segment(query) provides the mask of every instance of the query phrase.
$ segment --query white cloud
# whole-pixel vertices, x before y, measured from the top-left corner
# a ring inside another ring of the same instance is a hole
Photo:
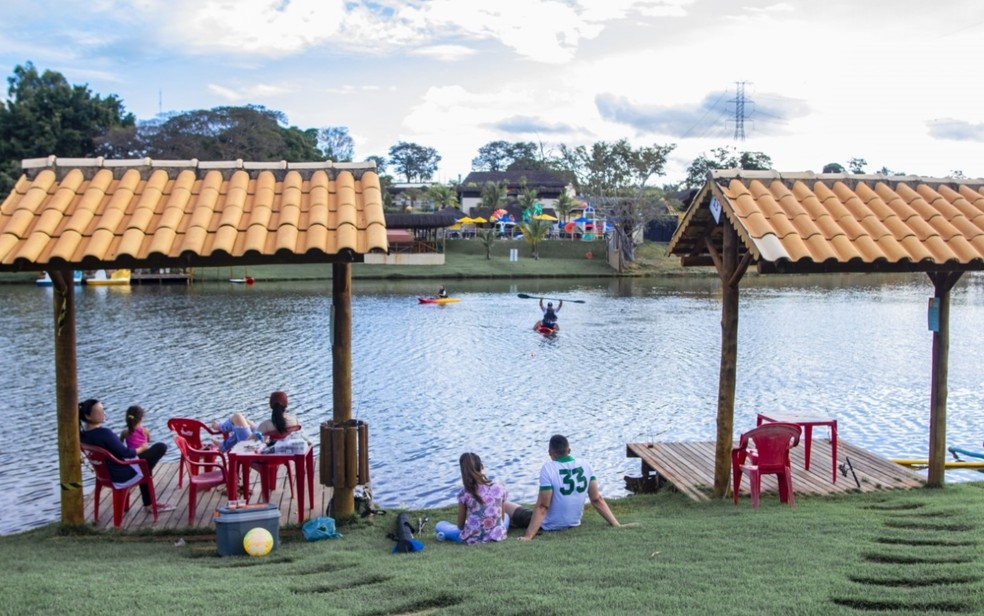
[[[475,55],[476,50],[472,48],[459,45],[433,45],[416,49],[410,52],[413,55],[428,57],[438,60],[447,61],[458,61],[466,58]]]
[[[226,101],[237,103],[249,103],[256,100],[262,100],[266,98],[278,96],[288,92],[288,88],[266,84],[254,84],[242,89],[236,89],[216,84],[209,84],[207,89]]]

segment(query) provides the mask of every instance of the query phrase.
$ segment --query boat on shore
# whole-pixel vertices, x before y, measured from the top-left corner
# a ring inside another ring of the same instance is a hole
[[[92,286],[108,286],[129,285],[130,281],[131,273],[129,269],[116,269],[109,275],[106,270],[97,270],[93,276],[85,279],[85,284]]]
[[[53,282],[48,273],[49,272],[43,272],[43,276],[36,279],[37,286],[48,287],[53,286]],[[74,270],[73,276],[74,284],[79,285],[83,284],[83,272],[80,270]]]

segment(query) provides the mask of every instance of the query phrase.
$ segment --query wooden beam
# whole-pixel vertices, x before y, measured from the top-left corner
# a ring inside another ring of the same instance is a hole
[[[736,385],[736,377],[739,293],[738,281],[741,276],[737,274],[739,266],[738,257],[738,240],[737,233],[732,225],[725,223],[723,227],[723,234],[720,275],[723,283],[722,294],[722,317],[721,322],[722,334],[717,419],[717,434],[715,452],[715,467],[713,493],[715,498],[727,497],[731,474],[731,452],[733,441],[734,402]]]
[[[77,347],[73,271],[48,271],[53,283],[55,385],[56,393],[57,433],[59,459],[59,473],[61,504],[61,520],[63,525],[78,526],[84,524],[84,500],[82,480],[79,420],[78,409]]]
[[[352,418],[352,377],[351,373],[352,359],[351,265],[344,263],[334,263],[332,271],[332,328],[333,423],[338,429]],[[354,516],[354,486],[336,484],[333,491],[332,507],[333,516],[340,520]],[[345,468],[357,468],[357,452],[353,449],[344,451]]]
[[[721,255],[718,252],[711,241],[709,236],[704,238],[705,246],[708,252],[708,256],[709,256],[722,279],[723,283],[727,281],[723,274],[724,270],[724,266]]]
[[[927,478],[927,485],[931,487],[942,487],[945,481],[944,477],[946,468],[946,419],[948,388],[949,318],[950,292],[953,286],[959,279],[962,272],[944,272],[930,273],[929,276],[934,285],[935,291],[934,301],[938,304],[939,314],[938,330],[933,332],[930,412],[929,433],[929,450]]]
[[[737,287],[745,273],[752,260],[752,254],[747,252],[742,257],[735,270],[727,282],[728,285]]]

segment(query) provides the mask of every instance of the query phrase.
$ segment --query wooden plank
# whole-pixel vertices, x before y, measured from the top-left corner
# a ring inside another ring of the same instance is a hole
[[[121,531],[136,531],[150,528],[165,530],[185,529],[214,532],[213,518],[217,509],[226,506],[228,499],[223,486],[198,492],[195,516],[192,525],[188,526],[188,505],[189,489],[187,475],[182,487],[178,488],[178,463],[161,463],[154,469],[154,483],[158,502],[174,504],[175,511],[160,514],[156,525],[151,515],[143,511],[139,491],[135,488],[130,492],[131,509],[124,516],[121,526]],[[292,496],[285,469],[281,467],[278,472],[277,482],[270,494],[270,503],[278,507],[280,514],[280,526],[297,524],[296,500]],[[316,476],[314,483],[313,505],[306,503],[305,519],[324,515],[332,496],[332,489],[321,485]],[[113,529],[112,506],[112,495],[110,491],[103,490],[97,528],[105,530]],[[92,487],[88,487],[84,501],[85,523],[94,524],[94,498]],[[261,495],[259,472],[253,472],[250,476],[250,502],[259,502]]]
[[[627,457],[638,457],[677,489],[695,500],[708,500],[707,490],[712,486],[715,472],[715,442],[654,442],[626,444]],[[797,495],[824,495],[859,491],[851,475],[845,476],[838,472],[836,484],[832,475],[833,464],[830,440],[816,439],[812,444],[810,472],[804,469],[805,455],[803,447],[794,448],[791,452],[794,490]],[[888,489],[909,489],[922,486],[924,482],[918,474],[838,438],[839,459],[850,458],[861,483],[860,491],[867,492]],[[777,493],[778,485],[775,477],[766,475],[763,479],[762,493]],[[741,494],[748,494],[747,481],[742,481]]]

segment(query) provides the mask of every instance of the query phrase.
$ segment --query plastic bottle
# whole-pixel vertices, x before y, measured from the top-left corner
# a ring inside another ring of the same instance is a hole
[[[445,541],[460,542],[460,529],[455,524],[445,521],[439,521],[435,526],[435,536],[438,541]]]

